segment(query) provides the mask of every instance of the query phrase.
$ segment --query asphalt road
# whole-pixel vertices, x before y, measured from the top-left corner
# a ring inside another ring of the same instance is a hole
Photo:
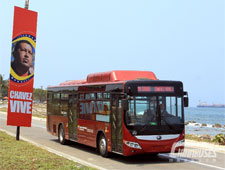
[[[180,169],[184,170],[195,169],[201,170],[202,169],[206,170],[217,169],[225,169],[225,153],[219,152],[214,151],[216,150],[205,150],[197,148],[190,148],[186,147],[186,151],[184,155],[180,155],[174,154],[173,155],[167,154],[160,154],[156,157],[149,155],[143,155],[128,157],[124,157],[120,155],[114,154],[109,158],[104,158],[98,155],[95,149],[90,147],[75,143],[76,142],[70,142],[66,145],[62,145],[57,142],[57,137],[50,135],[46,130],[46,126],[45,121],[33,119],[31,128],[21,127],[20,131],[21,131],[20,137],[24,140],[28,141],[45,149],[49,151],[65,157],[85,165],[91,166],[103,170],[107,169],[112,170],[132,170],[163,169],[174,169],[178,170]],[[16,131],[16,127],[12,126],[6,126],[6,114],[0,113],[0,129],[7,132],[12,135],[15,135]]]

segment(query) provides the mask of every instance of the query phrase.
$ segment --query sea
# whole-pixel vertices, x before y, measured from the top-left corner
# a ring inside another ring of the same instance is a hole
[[[184,109],[185,118],[185,122],[192,122],[185,126],[185,133],[188,134],[203,135],[207,135],[214,136],[220,133],[221,133],[225,134],[225,108],[219,108],[195,107],[189,107]],[[220,129],[212,126],[216,124],[220,124],[222,126]],[[206,124],[206,126],[202,126],[202,124]]]

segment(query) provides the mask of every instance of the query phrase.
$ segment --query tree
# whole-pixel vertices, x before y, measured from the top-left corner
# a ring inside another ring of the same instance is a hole
[[[33,100],[41,102],[46,101],[47,91],[40,88],[34,88],[33,91]]]
[[[3,81],[3,77],[0,73],[0,100],[2,97],[2,85]]]
[[[2,75],[0,73],[0,98],[5,97],[3,96],[8,96],[8,90],[9,84],[9,80],[4,80]]]

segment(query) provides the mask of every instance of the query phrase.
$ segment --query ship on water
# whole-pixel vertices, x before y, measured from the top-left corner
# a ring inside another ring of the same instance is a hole
[[[207,104],[207,102],[202,102],[200,100],[197,106],[198,107],[203,107],[216,108],[225,108],[225,104]]]

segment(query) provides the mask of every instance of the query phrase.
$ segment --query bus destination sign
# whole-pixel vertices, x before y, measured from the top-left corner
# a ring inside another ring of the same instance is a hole
[[[172,86],[138,86],[137,88],[138,92],[171,92],[169,93],[174,92],[174,87]]]

